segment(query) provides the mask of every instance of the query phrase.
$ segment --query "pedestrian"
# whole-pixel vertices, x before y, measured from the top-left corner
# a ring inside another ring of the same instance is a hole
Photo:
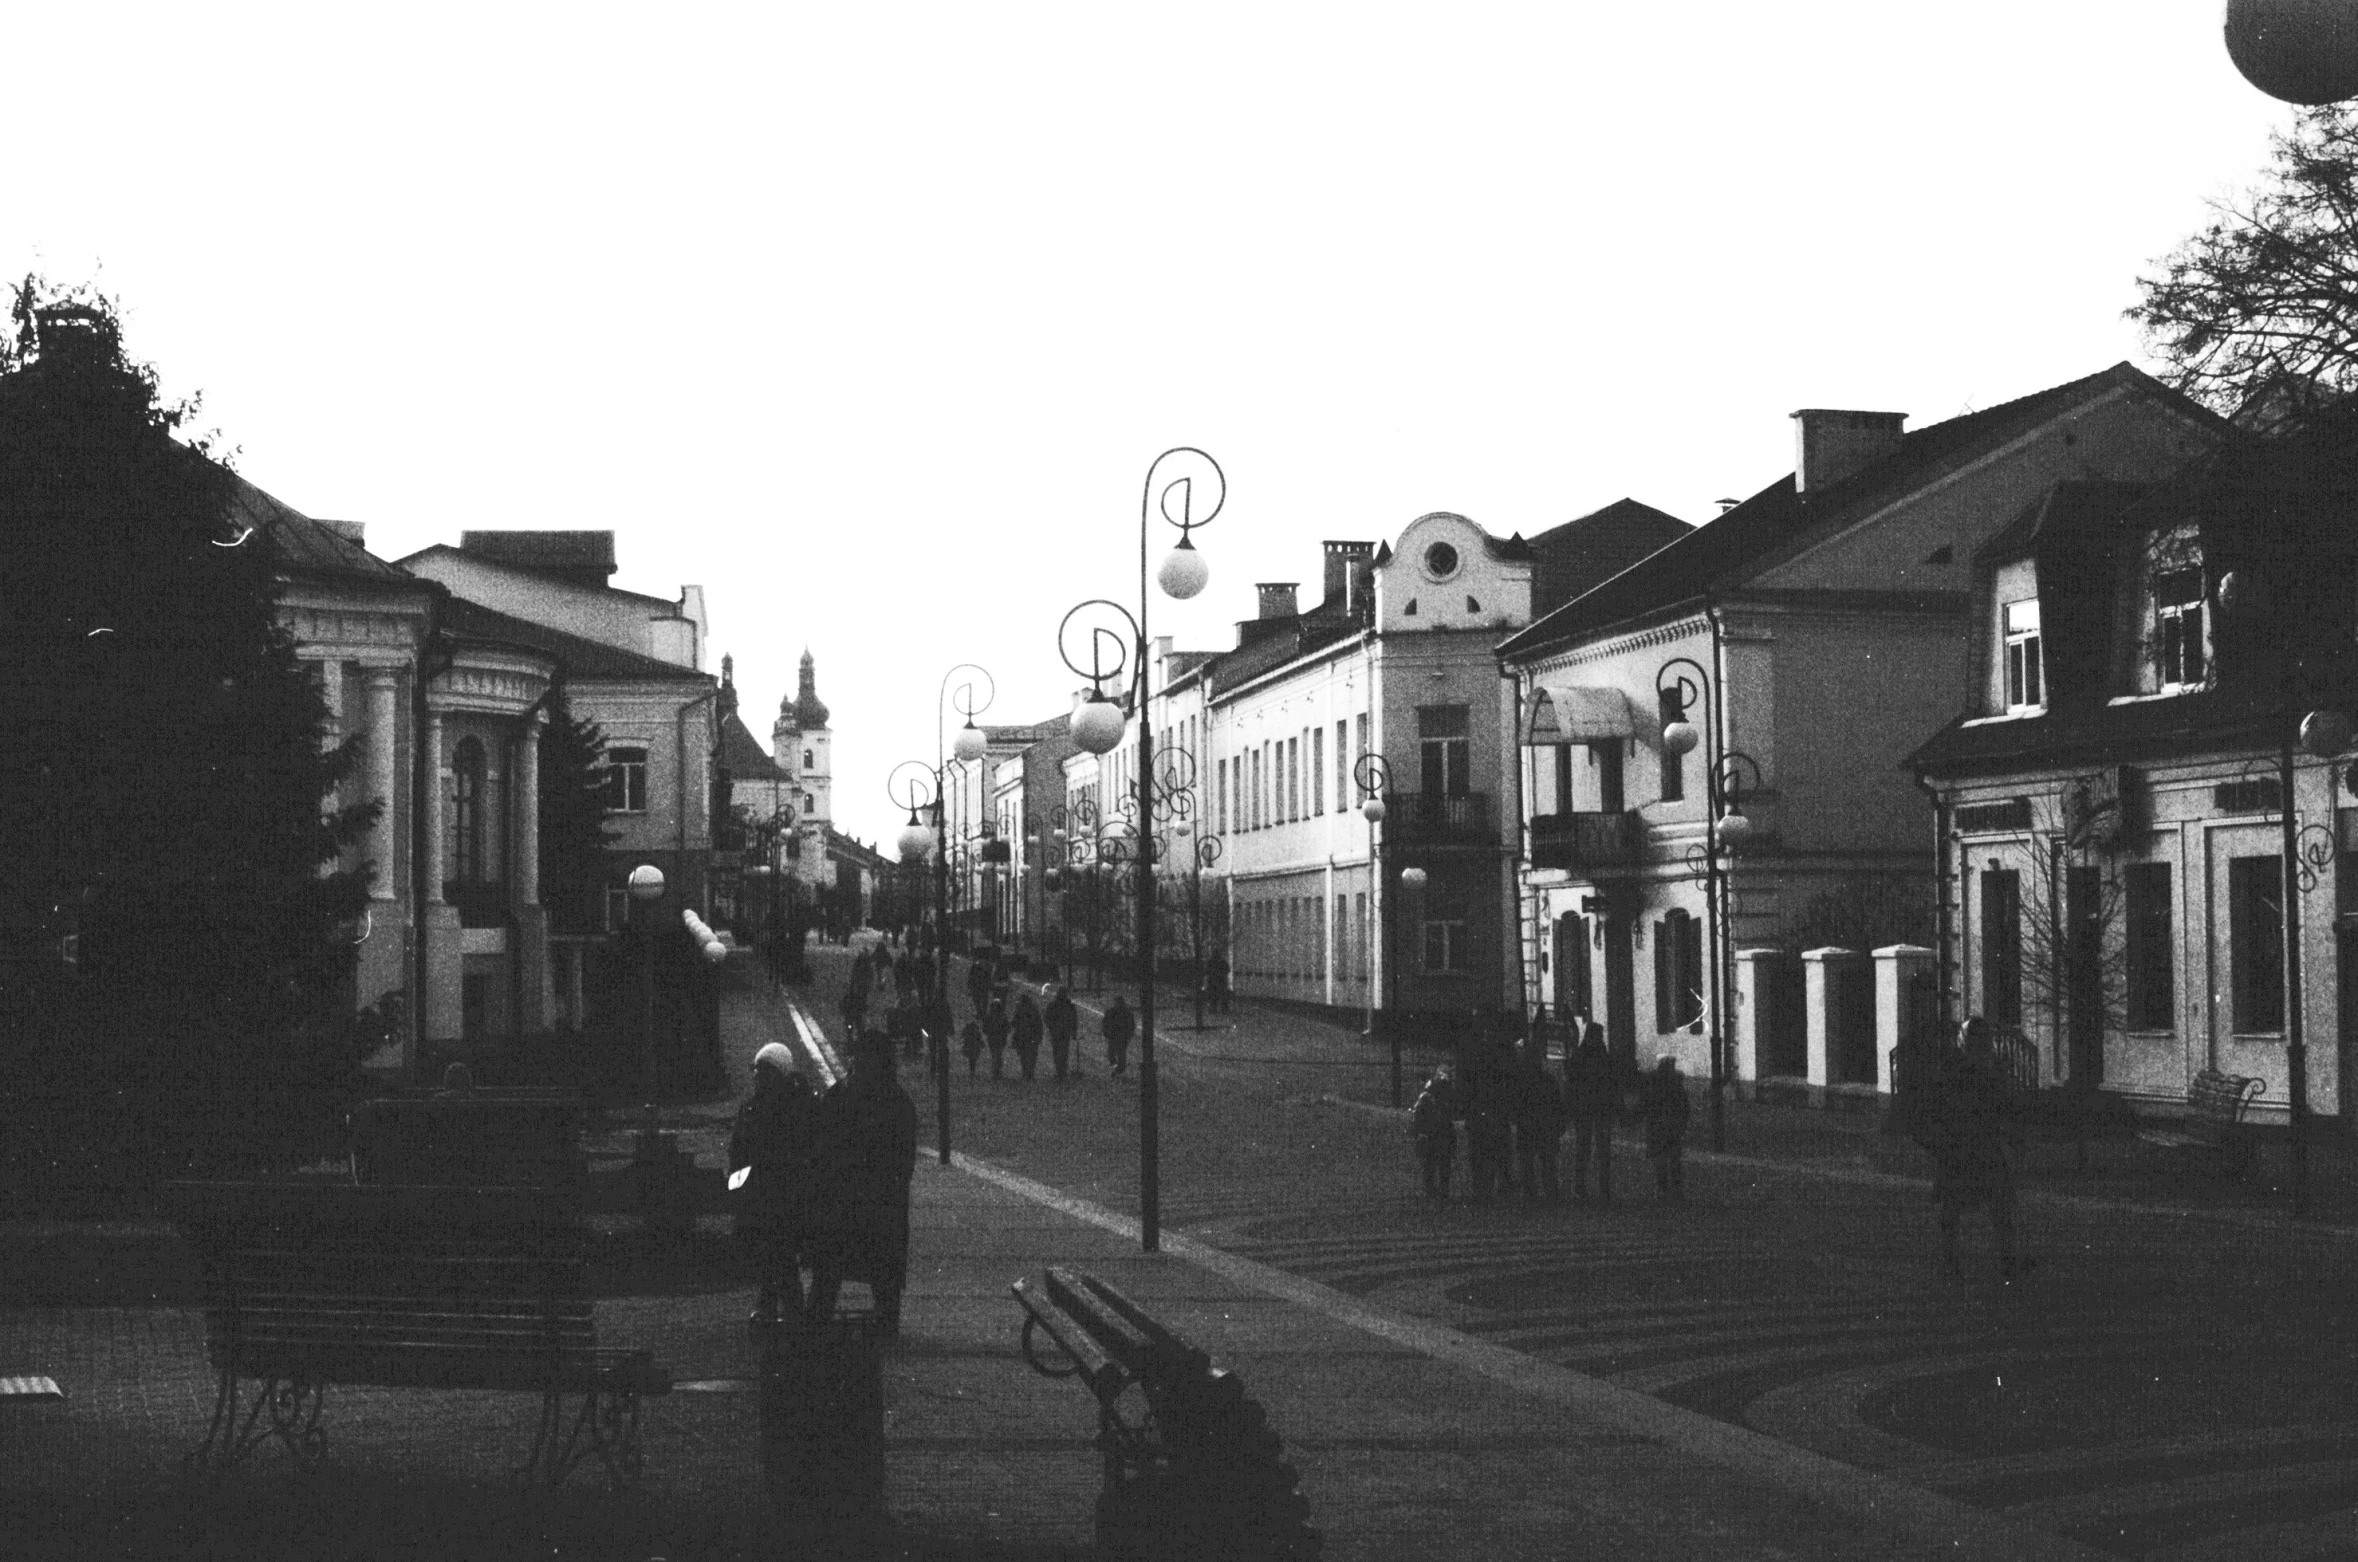
[[[1936,1085],[1932,1110],[1933,1124],[1934,1190],[1945,1270],[1955,1279],[1963,1276],[1957,1249],[1957,1228],[1964,1209],[1986,1205],[1989,1209],[2001,1280],[2011,1280],[2016,1272],[2014,1245],[2014,1175],[2005,1144],[2011,1128],[2011,1085],[1994,1055],[1991,1027],[1985,1016],[1974,1016],[1964,1023],[1961,1052],[1949,1059]]]
[[[853,1050],[851,1073],[828,1090],[815,1115],[814,1198],[820,1208],[810,1241],[812,1282],[805,1316],[817,1322],[831,1317],[844,1279],[866,1280],[885,1332],[897,1334],[908,1266],[910,1189],[917,1143],[917,1116],[914,1102],[897,1080],[890,1049],[865,1045]]]
[[[903,993],[912,993],[915,989],[914,958],[905,947],[892,959],[896,990]]]
[[[844,1022],[844,1033],[847,1039],[856,1037],[863,1031],[866,1014],[867,994],[864,989],[853,987],[845,992],[841,1005]]]
[[[978,957],[969,959],[967,978],[967,993],[974,1012],[979,1015],[987,1006],[992,983],[991,968],[987,960]]]
[[[920,1011],[916,996],[905,988],[898,992],[888,1018],[888,1034],[898,1042],[901,1054],[914,1057],[920,1053],[922,1044],[922,1028],[919,1021]]]
[[[927,1041],[929,1067],[936,1072],[947,1075],[949,1050],[955,1026],[948,999],[936,996],[920,1004],[921,1030]]]
[[[1034,1078],[1045,1027],[1041,1011],[1032,994],[1027,990],[1019,996],[1012,1019],[1011,1043],[1016,1053],[1022,1078],[1028,1082]]]
[[[1230,963],[1225,953],[1215,951],[1208,960],[1206,976],[1207,995],[1212,1013],[1223,1014],[1229,1013]]]
[[[1690,1108],[1685,1079],[1674,1056],[1665,1053],[1658,1060],[1654,1071],[1645,1080],[1640,1093],[1638,1113],[1643,1132],[1645,1152],[1654,1167],[1658,1195],[1683,1201],[1683,1144]]]
[[[1004,1059],[1011,1032],[1011,1019],[1006,1004],[998,996],[992,996],[981,1022],[992,1065],[994,1079],[1003,1078]]]
[[[974,1077],[978,1073],[979,1060],[987,1042],[979,1019],[970,1019],[961,1031],[961,1049],[968,1064],[970,1077]]]
[[[1054,1075],[1061,1082],[1068,1077],[1071,1055],[1078,1028],[1078,1013],[1068,988],[1060,986],[1055,989],[1043,1018],[1049,1044]]]
[[[804,1302],[800,1266],[813,1211],[811,1163],[819,1102],[808,1080],[794,1066],[789,1050],[772,1042],[756,1052],[752,1092],[737,1114],[729,1145],[730,1180],[736,1240],[758,1287],[753,1321],[768,1322],[800,1315]]]
[[[1467,1130],[1467,1152],[1471,1198],[1478,1204],[1492,1203],[1508,1184],[1515,1083],[1498,1049],[1488,1039],[1477,1036],[1468,1042],[1468,1060],[1463,1079],[1463,1106]]]
[[[1594,1169],[1599,1202],[1611,1203],[1611,1159],[1613,1124],[1621,1106],[1618,1072],[1607,1048],[1603,1026],[1592,1021],[1586,1024],[1579,1044],[1567,1062],[1565,1092],[1574,1138],[1573,1196],[1576,1201],[1587,1201],[1590,1170]]]
[[[875,973],[873,958],[864,950],[854,957],[849,973],[848,991],[862,998],[864,1010],[865,1001],[874,986]]]
[[[1455,1083],[1448,1064],[1441,1065],[1427,1081],[1410,1109],[1410,1125],[1426,1196],[1444,1199],[1449,1197],[1456,1146],[1456,1120]]]
[[[1110,1073],[1118,1076],[1125,1072],[1128,1052],[1136,1027],[1136,1019],[1123,997],[1117,993],[1113,997],[1101,1021],[1101,1033],[1105,1043]]]
[[[1544,1065],[1544,1042],[1527,1041],[1518,1062],[1513,1125],[1518,1178],[1526,1203],[1562,1201],[1559,1169],[1559,1144],[1569,1118],[1560,1084]]]

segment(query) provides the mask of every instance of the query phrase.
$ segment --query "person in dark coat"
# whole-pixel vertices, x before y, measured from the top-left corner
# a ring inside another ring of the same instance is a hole
[[[1518,1178],[1526,1202],[1560,1202],[1559,1145],[1569,1117],[1560,1085],[1546,1067],[1541,1043],[1528,1043],[1518,1061],[1513,1121]]]
[[[847,990],[861,999],[863,1008],[875,984],[874,960],[868,952],[864,950],[855,956],[850,970]]]
[[[1043,1020],[1049,1044],[1054,1075],[1060,1081],[1067,1078],[1072,1050],[1079,1024],[1077,1008],[1067,989],[1058,986],[1049,1003]]]
[[[1985,1205],[1989,1208],[2001,1279],[2011,1279],[2015,1272],[2014,1235],[2015,1176],[2006,1149],[2012,1103],[2010,1083],[1995,1056],[1990,1025],[1985,1017],[1975,1016],[1964,1023],[1962,1051],[1949,1059],[1937,1084],[1930,1146],[1934,1161],[1933,1193],[1937,1209],[1944,1266],[1953,1277],[1963,1277],[1957,1249],[1957,1229],[1964,1209]]]
[[[1039,1007],[1029,990],[1018,997],[1012,1019],[1011,1042],[1017,1057],[1022,1078],[1027,1081],[1034,1078],[1045,1027]]]
[[[988,1005],[992,984],[992,968],[990,962],[977,958],[969,960],[967,978],[967,993],[973,1009],[978,1016]]]
[[[1222,1014],[1230,1013],[1230,963],[1224,952],[1214,952],[1207,963],[1206,974],[1207,997],[1212,1012]]]
[[[1467,1130],[1467,1156],[1472,1200],[1483,1205],[1492,1202],[1507,1185],[1511,1153],[1514,1082],[1500,1049],[1488,1038],[1478,1033],[1467,1044],[1466,1064],[1461,1077],[1461,1104]]]
[[[1125,1072],[1128,1053],[1136,1028],[1136,1018],[1118,992],[1111,1000],[1101,1022],[1101,1034],[1104,1039],[1110,1073],[1118,1076]]]
[[[980,1019],[970,1019],[961,1032],[961,1049],[968,1064],[970,1077],[978,1074],[979,1060],[987,1043]]]
[[[1011,1032],[1011,1019],[1006,1005],[1000,998],[993,996],[983,1014],[981,1024],[991,1060],[994,1079],[1003,1077],[1004,1059]]]
[[[753,1319],[767,1322],[801,1313],[803,1302],[800,1267],[812,1220],[812,1168],[819,1100],[783,1045],[771,1042],[756,1053],[752,1093],[736,1115],[728,1155],[732,1175],[745,1177],[730,1192],[735,1218],[735,1234],[759,1288]]]
[[[820,1102],[816,1116],[815,1195],[821,1210],[811,1241],[812,1284],[805,1315],[816,1322],[832,1316],[843,1280],[866,1280],[886,1331],[897,1333],[908,1265],[910,1190],[918,1137],[915,1102],[897,1081],[891,1049],[870,1044],[854,1051],[851,1074],[832,1087]]]
[[[1638,1112],[1644,1139],[1645,1153],[1654,1166],[1658,1195],[1683,1200],[1683,1144],[1690,1108],[1685,1079],[1674,1056],[1661,1055],[1653,1073],[1645,1077],[1640,1093]]]
[[[1447,1064],[1443,1065],[1427,1080],[1410,1110],[1410,1125],[1426,1196],[1445,1199],[1449,1196],[1456,1145],[1456,1084]]]
[[[1585,1025],[1580,1043],[1567,1062],[1565,1092],[1574,1138],[1574,1200],[1587,1200],[1590,1169],[1594,1168],[1599,1201],[1611,1203],[1611,1156],[1613,1123],[1621,1108],[1618,1072],[1607,1048],[1603,1026],[1592,1021]]]

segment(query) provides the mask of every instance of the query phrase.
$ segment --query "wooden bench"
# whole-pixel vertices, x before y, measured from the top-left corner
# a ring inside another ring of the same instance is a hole
[[[352,1116],[353,1172],[355,1182],[418,1185],[573,1187],[587,1178],[587,1164],[582,1144],[587,1118],[587,1101],[576,1091],[501,1089],[449,1094],[389,1096],[362,1101]]]
[[[66,1396],[54,1379],[46,1376],[0,1376],[0,1407],[10,1407],[64,1403]]]
[[[1107,1281],[1078,1271],[1052,1266],[1037,1289],[1019,1279],[1010,1288],[1024,1315],[1020,1343],[1026,1362],[1044,1377],[1077,1379],[1097,1403],[1104,1482],[1096,1507],[1097,1548],[1108,1557],[1146,1556],[1316,1558],[1322,1546],[1293,1466],[1282,1461],[1282,1443],[1236,1374],[1220,1368]],[[1129,1389],[1139,1389],[1147,1415],[1133,1420],[1121,1407]],[[1041,1341],[1056,1347],[1053,1355],[1042,1355]]]
[[[196,1468],[225,1471],[272,1438],[309,1463],[325,1449],[318,1425],[325,1386],[505,1390],[540,1394],[541,1411],[531,1452],[513,1474],[556,1484],[593,1452],[616,1484],[635,1485],[640,1477],[639,1413],[642,1396],[667,1392],[671,1382],[643,1350],[599,1347],[586,1279],[587,1231],[579,1201],[543,1188],[469,1188],[334,1184],[179,1182],[166,1187],[167,1208],[201,1263],[208,1361],[217,1375],[216,1400],[206,1438],[185,1460]],[[244,1379],[262,1386],[241,1402]],[[568,1423],[565,1399],[579,1402]]]
[[[2231,1176],[2240,1176],[2250,1161],[2252,1142],[2245,1116],[2250,1105],[2265,1091],[2265,1081],[2257,1077],[2235,1076],[2207,1069],[2197,1074],[2187,1090],[2187,1116],[2139,1131],[2140,1140],[2170,1150],[2200,1150],[2217,1156],[2223,1169]]]

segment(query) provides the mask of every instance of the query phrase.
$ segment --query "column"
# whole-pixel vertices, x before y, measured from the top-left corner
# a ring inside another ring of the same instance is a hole
[[[1935,952],[1928,948],[1901,944],[1874,949],[1876,1080],[1878,1090],[1887,1095],[1894,1092],[1894,1059],[1896,1050],[1911,1039],[1911,994],[1919,978],[1932,970]]]
[[[370,849],[377,869],[371,892],[376,901],[398,900],[397,887],[397,744],[399,713],[396,670],[389,667],[370,667],[366,673],[368,712],[368,759],[371,794],[383,805],[371,832]]]
[[[536,711],[516,741],[514,804],[516,812],[512,878],[514,903],[518,907],[538,906],[538,812],[539,802],[538,739],[544,716]]]
[[[548,916],[538,899],[538,815],[539,799],[538,744],[543,715],[537,710],[521,726],[510,771],[514,781],[511,792],[515,824],[511,837],[509,881],[515,937],[511,957],[516,963],[520,1011],[513,1019],[518,1034],[539,1034],[552,1028],[554,993],[548,941]]]
[[[1761,1077],[1766,1048],[1769,997],[1773,964],[1784,956],[1782,950],[1751,948],[1734,951],[1733,1031],[1729,1063],[1731,1078],[1738,1081],[1756,1081]]]
[[[442,714],[429,708],[424,731],[424,779],[426,796],[420,800],[425,826],[424,850],[428,905],[444,903],[443,883],[447,822],[445,817],[443,775],[445,767]]]
[[[442,884],[447,825],[444,804],[444,738],[442,713],[428,709],[423,734],[425,794],[419,801],[426,827],[423,848],[427,888],[419,926],[424,943],[421,1041],[445,1046],[457,1040],[463,1027],[463,933],[458,908],[444,900]]]
[[[345,737],[343,674],[341,661],[329,659],[311,662],[310,668],[317,673],[325,716],[321,729],[320,744],[323,753],[332,753]],[[342,852],[318,864],[317,872],[321,878],[331,877],[340,869],[342,857]],[[344,789],[340,783],[326,803],[330,809],[341,807]]]

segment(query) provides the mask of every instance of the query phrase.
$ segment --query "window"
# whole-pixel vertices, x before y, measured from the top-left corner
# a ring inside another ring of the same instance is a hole
[[[1225,835],[1228,831],[1229,807],[1229,774],[1228,761],[1224,758],[1217,762],[1216,815],[1217,834]]]
[[[1469,708],[1464,705],[1418,707],[1421,768],[1421,790],[1427,798],[1467,796],[1470,784]]]
[[[1347,723],[1339,719],[1335,725],[1335,771],[1334,806],[1337,813],[1345,812],[1351,805],[1346,789],[1349,779],[1350,766],[1347,761],[1349,750],[1347,743]]]
[[[802,764],[805,769],[815,768],[813,751],[807,748],[803,750]]]
[[[2239,1033],[2282,1032],[2284,1025],[2284,956],[2281,858],[2272,856],[2231,858],[2228,867],[2230,969],[2233,1029]]]
[[[1554,765],[1554,813],[1566,814],[1574,811],[1572,744],[1553,745]]]
[[[472,736],[462,739],[455,747],[452,763],[454,789],[452,819],[455,857],[453,877],[460,885],[477,886],[488,882],[486,870],[486,757],[482,741]]]
[[[2171,895],[2171,865],[2164,863],[2131,863],[2125,870],[2124,916],[2126,939],[2126,1024],[2135,1031],[2166,1031],[2175,1030],[2173,905]]]
[[[2157,622],[2155,636],[2159,684],[2163,692],[2202,686],[2206,675],[2203,571],[2197,566],[2162,571],[2156,578],[2155,589]]]
[[[644,813],[647,809],[647,749],[640,747],[619,747],[606,749],[606,806],[611,813]]]
[[[2018,1026],[2021,1020],[2022,952],[2020,877],[2014,870],[1990,869],[1980,875],[1981,905],[1980,925],[1981,939],[1982,1015],[1994,1025]]]
[[[1617,813],[1625,809],[1623,764],[1624,756],[1622,740],[1616,738],[1590,744],[1590,760],[1598,772],[1600,812]]]
[[[1428,576],[1435,581],[1444,581],[1456,574],[1460,564],[1460,555],[1454,546],[1444,541],[1436,541],[1428,546],[1423,555],[1424,569]]]
[[[1661,749],[1661,778],[1660,799],[1665,802],[1682,801],[1685,795],[1684,756],[1673,753],[1665,741]],[[1671,723],[1685,720],[1684,703],[1675,689],[1663,689],[1659,696],[1660,725],[1666,729]]]
[[[1351,926],[1353,930],[1354,970],[1362,980],[1372,980],[1369,961],[1373,948],[1366,891],[1355,893]]]
[[[1290,822],[1302,818],[1301,779],[1301,742],[1299,738],[1289,738],[1286,742],[1285,772],[1286,776],[1285,817]]]
[[[1344,980],[1352,979],[1357,973],[1350,946],[1349,902],[1347,895],[1334,896],[1333,919],[1334,962],[1338,977]]]
[[[1365,754],[1371,751],[1369,745],[1369,716],[1365,713],[1359,713],[1356,718],[1356,736],[1357,740],[1354,752],[1358,754]]]
[[[1312,811],[1316,814],[1323,814],[1325,810],[1325,762],[1324,729],[1322,725],[1310,732],[1311,752],[1311,764],[1309,788]]]
[[[2004,605],[2006,678],[2006,707],[2009,712],[2036,710],[2044,704],[2040,603],[2034,598]]]
[[[1656,1031],[1664,1033],[1701,1025],[1703,1013],[1701,922],[1682,909],[1673,909],[1659,920],[1654,948]]]
[[[1427,919],[1423,925],[1423,968],[1428,971],[1445,972],[1462,972],[1466,970],[1467,923],[1463,918],[1440,917]]]

